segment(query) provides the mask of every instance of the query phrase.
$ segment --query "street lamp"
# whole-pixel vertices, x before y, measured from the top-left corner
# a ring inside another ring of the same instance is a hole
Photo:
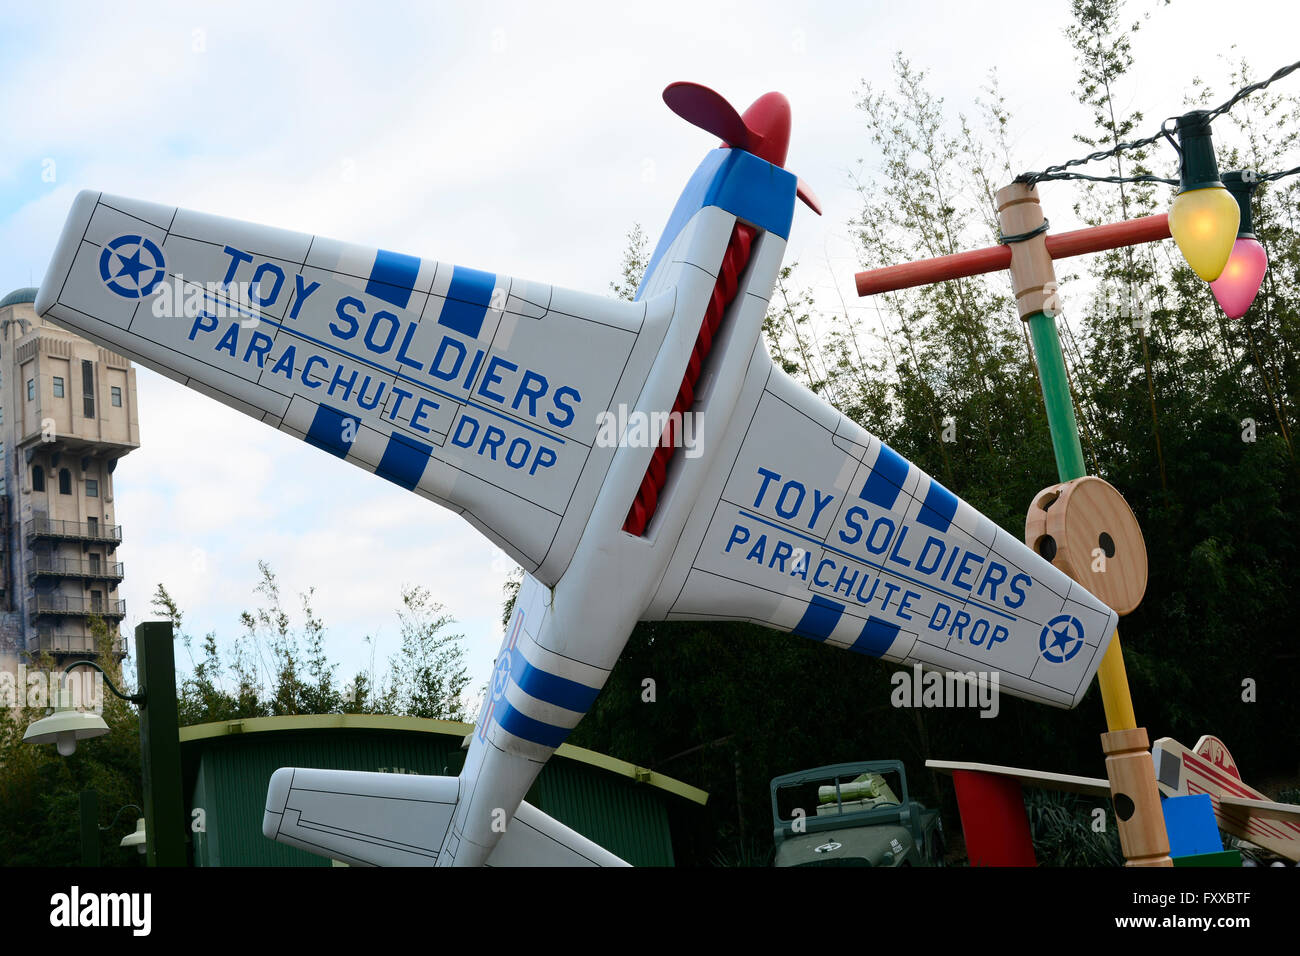
[[[118,845],[123,848],[135,847],[140,855],[144,855],[147,850],[147,836],[146,822],[143,816],[144,812],[138,805],[128,804],[120,807],[108,825],[97,827],[98,832],[107,832],[113,829],[123,812],[127,810],[135,810],[139,815],[134,830],[122,838]],[[96,846],[94,865],[98,865],[98,854]]]
[[[109,729],[103,719],[97,714],[79,711],[70,705],[71,695],[65,690],[60,693],[60,703],[52,714],[30,724],[23,736],[23,742],[35,744],[55,743],[59,754],[68,757],[75,752],[77,741],[107,735]]]
[[[137,706],[140,712],[140,744],[144,800],[144,822],[136,827],[145,844],[149,866],[186,866],[186,836],[188,820],[183,797],[172,623],[168,622],[143,622],[135,628],[135,648],[138,693],[128,696],[117,689],[100,666],[90,661],[76,661],[64,668],[63,678],[76,666],[87,665],[100,672],[114,695]],[[30,724],[23,739],[31,743],[55,743],[63,756],[74,753],[77,741],[107,734],[108,727],[98,715],[78,714],[60,694],[60,706],[54,714]]]
[[[79,740],[91,739],[109,734],[109,728],[101,716],[97,714],[79,711],[73,707],[71,691],[66,685],[66,678],[75,667],[86,665],[100,673],[115,696],[132,703],[139,704],[143,702],[143,695],[127,695],[118,690],[102,667],[92,661],[80,660],[68,665],[60,675],[59,702],[53,713],[30,724],[24,733],[23,742],[34,744],[55,743],[59,754],[66,757],[74,753]]]
[[[82,865],[88,867],[98,867],[100,863],[100,834],[111,831],[125,811],[132,810],[139,814],[134,831],[123,838],[118,845],[123,848],[135,847],[142,856],[147,852],[147,830],[143,810],[136,804],[127,804],[119,808],[108,825],[101,826],[97,823],[99,803],[98,794],[93,790],[85,790],[80,793],[80,821]]]
[[[118,845],[123,848],[134,846],[141,855],[145,854],[147,849],[146,828],[146,822],[143,816],[137,818],[135,830],[124,836]]]

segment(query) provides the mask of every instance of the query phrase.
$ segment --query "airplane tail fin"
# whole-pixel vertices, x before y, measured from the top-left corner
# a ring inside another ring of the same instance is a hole
[[[437,864],[460,796],[460,778],[352,771],[282,768],[271,775],[262,830],[267,838],[346,863],[362,866],[431,866]],[[486,864],[494,866],[625,866],[623,860],[525,802],[519,808]]]

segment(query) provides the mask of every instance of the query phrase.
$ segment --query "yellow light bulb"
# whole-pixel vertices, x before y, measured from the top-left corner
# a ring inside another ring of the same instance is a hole
[[[1219,278],[1232,252],[1240,220],[1240,209],[1235,198],[1222,185],[1180,192],[1175,198],[1169,212],[1169,226],[1171,234],[1188,264],[1199,277],[1208,282]]]

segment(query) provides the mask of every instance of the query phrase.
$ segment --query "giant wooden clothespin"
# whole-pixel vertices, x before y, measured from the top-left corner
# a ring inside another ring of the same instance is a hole
[[[1053,261],[1046,239],[1047,224],[1034,185],[1016,182],[998,191],[996,198],[1003,241],[1011,250],[1009,267],[1019,315],[1028,325],[1035,350],[1061,483],[1039,493],[1030,509],[1026,525],[1026,542],[1122,614],[1134,609],[1146,586],[1146,555],[1137,521],[1119,493],[1101,479],[1087,478],[1055,320],[1059,307]],[[1129,866],[1172,866],[1147,733],[1135,723],[1119,639],[1116,633],[1098,672],[1109,731],[1101,736],[1122,849]],[[1094,560],[1094,548],[1102,560]]]

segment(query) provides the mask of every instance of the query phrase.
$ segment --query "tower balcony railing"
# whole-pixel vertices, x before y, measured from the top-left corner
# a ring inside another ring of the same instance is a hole
[[[24,532],[27,539],[40,538],[56,538],[60,539],[110,542],[116,544],[122,542],[121,526],[93,524],[38,516],[27,520],[24,526]]]
[[[29,579],[42,575],[113,581],[121,581],[124,577],[124,565],[120,562],[98,562],[80,558],[68,558],[49,555],[39,554],[27,557],[26,570]]]
[[[119,635],[115,636],[96,637],[90,634],[65,632],[57,630],[39,628],[36,633],[35,646],[28,649],[42,653],[61,654],[90,654],[106,652],[120,657],[126,654],[126,640]]]
[[[95,615],[105,618],[124,618],[126,613],[126,600],[95,600],[79,595],[68,595],[57,593],[34,595],[28,599],[28,615],[55,615],[88,616]]]

